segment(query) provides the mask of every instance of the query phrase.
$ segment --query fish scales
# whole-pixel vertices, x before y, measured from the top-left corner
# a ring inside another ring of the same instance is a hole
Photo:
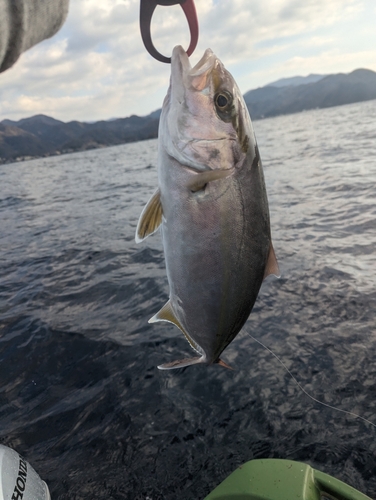
[[[279,272],[272,244],[267,196],[261,161],[249,114],[241,94],[233,78],[209,48],[193,69],[184,50],[179,46],[173,49],[170,86],[162,108],[159,130],[158,159],[158,189],[141,214],[136,233],[136,241],[141,241],[161,226],[170,296],[169,301],[149,322],[168,321],[179,327],[199,356],[159,365],[160,369],[178,368],[199,363],[228,365],[220,359],[220,355],[239,332],[250,314],[265,276]]]

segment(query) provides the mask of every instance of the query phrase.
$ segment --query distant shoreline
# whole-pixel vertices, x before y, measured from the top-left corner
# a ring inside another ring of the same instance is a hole
[[[0,158],[0,165],[4,165],[16,163],[20,163],[37,159],[59,156],[87,151],[91,151],[99,149],[104,149],[110,147],[120,146],[121,145],[157,139],[157,136],[142,139],[138,139],[133,141],[129,141],[117,144],[100,145],[92,147],[88,147],[84,149],[80,149],[67,151],[59,151],[48,154],[34,156],[26,155],[23,157],[8,159]],[[360,104],[364,102],[369,102],[376,99],[370,99],[366,101],[360,101],[352,103],[342,105],[334,106],[330,106],[323,108],[316,108],[293,113],[288,113],[275,116],[267,117],[261,117],[254,119],[252,117],[252,122],[255,122],[271,118],[277,118],[281,116],[288,116],[300,113],[309,112],[319,110],[329,109],[335,107],[339,107],[347,105],[356,104]]]
[[[0,122],[0,164],[16,163],[29,160],[95,149],[157,138],[160,113],[160,109],[144,117],[133,115],[129,117],[91,123],[75,121],[65,123],[45,115],[38,115],[16,121],[6,119]],[[272,84],[244,93],[244,99],[253,121],[312,110],[362,102],[376,99],[376,72],[366,69],[358,69],[348,74],[324,75],[312,75],[279,80]]]
[[[29,156],[19,157],[11,159],[6,159],[0,158],[0,165],[3,165],[15,163],[20,163],[37,159],[54,157],[59,156],[70,154],[79,153],[87,151],[91,151],[99,149],[105,149],[110,147],[114,147],[133,143],[140,142],[157,139],[157,137],[149,138],[130,141],[118,144],[111,144],[98,146],[90,148],[73,150],[69,151],[64,151],[60,152],[60,151],[55,152],[38,156]]]

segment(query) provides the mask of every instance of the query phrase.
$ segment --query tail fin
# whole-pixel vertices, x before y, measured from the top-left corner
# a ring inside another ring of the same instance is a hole
[[[158,369],[163,370],[168,370],[172,369],[183,368],[191,365],[205,363],[205,360],[203,356],[199,356],[201,357],[187,358],[163,364],[158,366]]]
[[[218,359],[216,363],[225,368],[232,370],[234,370],[233,368],[221,359]]]
[[[163,364],[158,366],[158,369],[162,370],[166,370],[182,368],[193,365],[198,364],[205,364],[207,363],[204,356],[199,357],[187,358]],[[226,363],[221,359],[218,359],[215,363],[219,365],[228,369],[233,370],[233,368]]]

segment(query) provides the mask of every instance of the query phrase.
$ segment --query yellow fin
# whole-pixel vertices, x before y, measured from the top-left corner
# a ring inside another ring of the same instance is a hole
[[[159,227],[162,221],[162,207],[160,199],[160,192],[159,187],[154,193],[144,208],[140,216],[137,226],[135,240],[137,244],[142,241],[147,237],[155,232]]]
[[[161,321],[166,321],[176,325],[182,332],[186,338],[193,349],[197,352],[202,355],[204,354],[202,349],[187,333],[179,321],[176,317],[174,312],[172,308],[170,299],[162,308],[159,312],[149,319],[148,323],[153,323]]]
[[[279,278],[280,276],[280,272],[278,264],[274,250],[272,243],[270,243],[269,255],[268,258],[267,263],[265,268],[264,279],[268,276],[272,274]]]

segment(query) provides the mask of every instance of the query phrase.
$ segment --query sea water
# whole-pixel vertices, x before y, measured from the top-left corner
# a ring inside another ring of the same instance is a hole
[[[19,451],[48,483],[53,500],[104,499],[154,500],[201,499],[240,464],[253,458],[286,458],[305,462],[376,498],[376,429],[366,422],[322,406],[306,396],[276,358],[252,339],[250,334],[272,349],[310,395],[326,403],[360,415],[376,424],[376,100],[363,103],[306,112],[254,122],[267,183],[274,246],[281,270],[281,279],[270,277],[264,282],[252,313],[242,331],[224,353],[222,358],[236,369],[232,372],[217,366],[196,366],[172,372],[158,372],[156,365],[191,355],[190,347],[179,330],[171,324],[147,324],[148,320],[169,298],[160,233],[154,235],[136,246],[134,236],[139,214],[157,185],[155,140],[0,166],[0,442]]]

